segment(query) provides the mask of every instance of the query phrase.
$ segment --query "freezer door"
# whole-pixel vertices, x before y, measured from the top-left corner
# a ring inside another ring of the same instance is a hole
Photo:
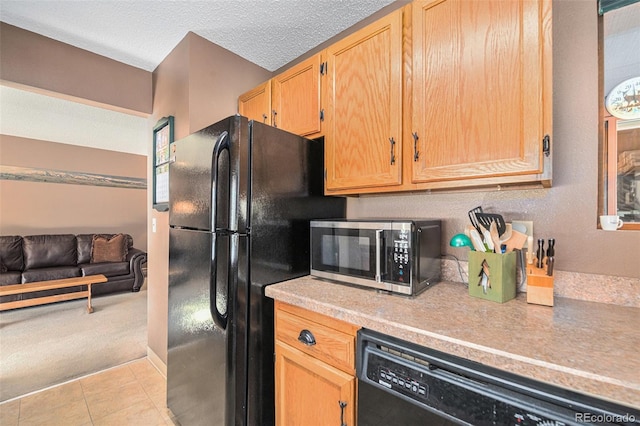
[[[176,227],[212,231],[216,229],[230,229],[229,211],[235,203],[229,204],[237,190],[231,188],[235,181],[231,180],[230,161],[230,142],[232,138],[229,120],[213,125],[171,144],[170,151],[169,182],[169,225]],[[217,219],[214,226],[213,218]]]
[[[235,424],[237,362],[235,356],[236,342],[234,334],[235,321],[233,309],[235,285],[231,254],[232,236],[199,231],[170,228],[168,332],[167,385],[167,405],[182,425],[210,425],[229,426]]]

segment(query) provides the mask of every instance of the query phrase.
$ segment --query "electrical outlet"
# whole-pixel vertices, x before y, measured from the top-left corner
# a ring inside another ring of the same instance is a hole
[[[512,220],[512,229],[513,229],[526,234],[528,236],[534,237],[533,236],[533,221]],[[522,248],[526,248],[527,244],[527,242],[525,241]]]

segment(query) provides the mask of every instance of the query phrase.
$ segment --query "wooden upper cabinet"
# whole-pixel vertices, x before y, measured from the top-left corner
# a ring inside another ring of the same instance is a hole
[[[402,137],[402,8],[383,18],[343,39],[326,49],[327,75],[323,76],[323,100],[325,108],[325,120],[323,127],[325,139],[326,186],[327,192],[390,185],[401,184]]]
[[[238,101],[238,113],[241,115],[253,120],[259,121],[266,124],[271,125],[271,85],[269,80],[253,89],[239,96]]]
[[[321,132],[321,123],[320,112],[321,106],[320,73],[321,56],[318,54],[294,66],[271,80],[272,88],[272,125],[302,136],[310,135]]]
[[[551,134],[551,0],[497,0],[475,1],[456,0],[434,1],[414,1],[412,12],[412,104],[411,133],[418,137],[405,159],[412,162],[412,179],[414,183],[490,178],[510,176],[509,182],[518,181],[517,175],[541,175],[545,170],[544,137]]]

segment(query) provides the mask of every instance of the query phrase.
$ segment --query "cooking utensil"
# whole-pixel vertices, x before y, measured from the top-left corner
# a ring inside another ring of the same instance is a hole
[[[464,230],[465,236],[466,234],[469,238],[470,236],[470,231],[475,229],[476,228],[472,225],[466,225]]]
[[[478,231],[475,229],[471,229],[470,232],[470,238],[473,246],[476,251],[485,252],[486,252],[486,249]]]
[[[534,255],[533,254],[533,236],[528,236],[527,239],[527,264],[533,264]]]
[[[507,222],[505,231],[504,233],[500,235],[500,243],[503,244],[508,240],[511,238],[513,229],[511,224]]]
[[[481,225],[488,229],[492,222],[496,222],[499,235],[502,235],[506,229],[506,225],[504,219],[501,214],[489,213],[484,213],[480,212],[475,214],[475,216],[480,225]]]
[[[490,237],[492,241],[494,248],[494,252],[497,253],[501,253],[501,245],[500,236],[497,229],[497,225],[496,222],[492,222],[489,229]]]
[[[506,245],[506,249],[505,253],[509,253],[515,249],[521,249],[526,241],[527,239],[527,235],[517,231],[512,230],[512,237],[503,243]]]
[[[486,245],[489,251],[493,252],[494,250],[494,246],[489,230],[484,227],[485,226],[479,225],[485,245]]]
[[[468,213],[469,218],[472,224],[479,234],[481,231],[478,225],[478,220],[476,216],[478,213],[482,213],[483,212],[481,206],[479,206],[470,210]]]

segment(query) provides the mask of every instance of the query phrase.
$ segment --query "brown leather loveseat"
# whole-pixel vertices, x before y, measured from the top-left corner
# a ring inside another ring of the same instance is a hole
[[[147,261],[147,254],[141,250],[134,248],[132,236],[126,234],[52,234],[54,235],[0,236],[0,286],[102,274],[107,277],[108,282],[93,286],[91,294],[96,295],[124,291],[139,291],[144,281],[142,266]],[[81,286],[1,297],[1,302],[6,302],[36,297],[79,291]]]

